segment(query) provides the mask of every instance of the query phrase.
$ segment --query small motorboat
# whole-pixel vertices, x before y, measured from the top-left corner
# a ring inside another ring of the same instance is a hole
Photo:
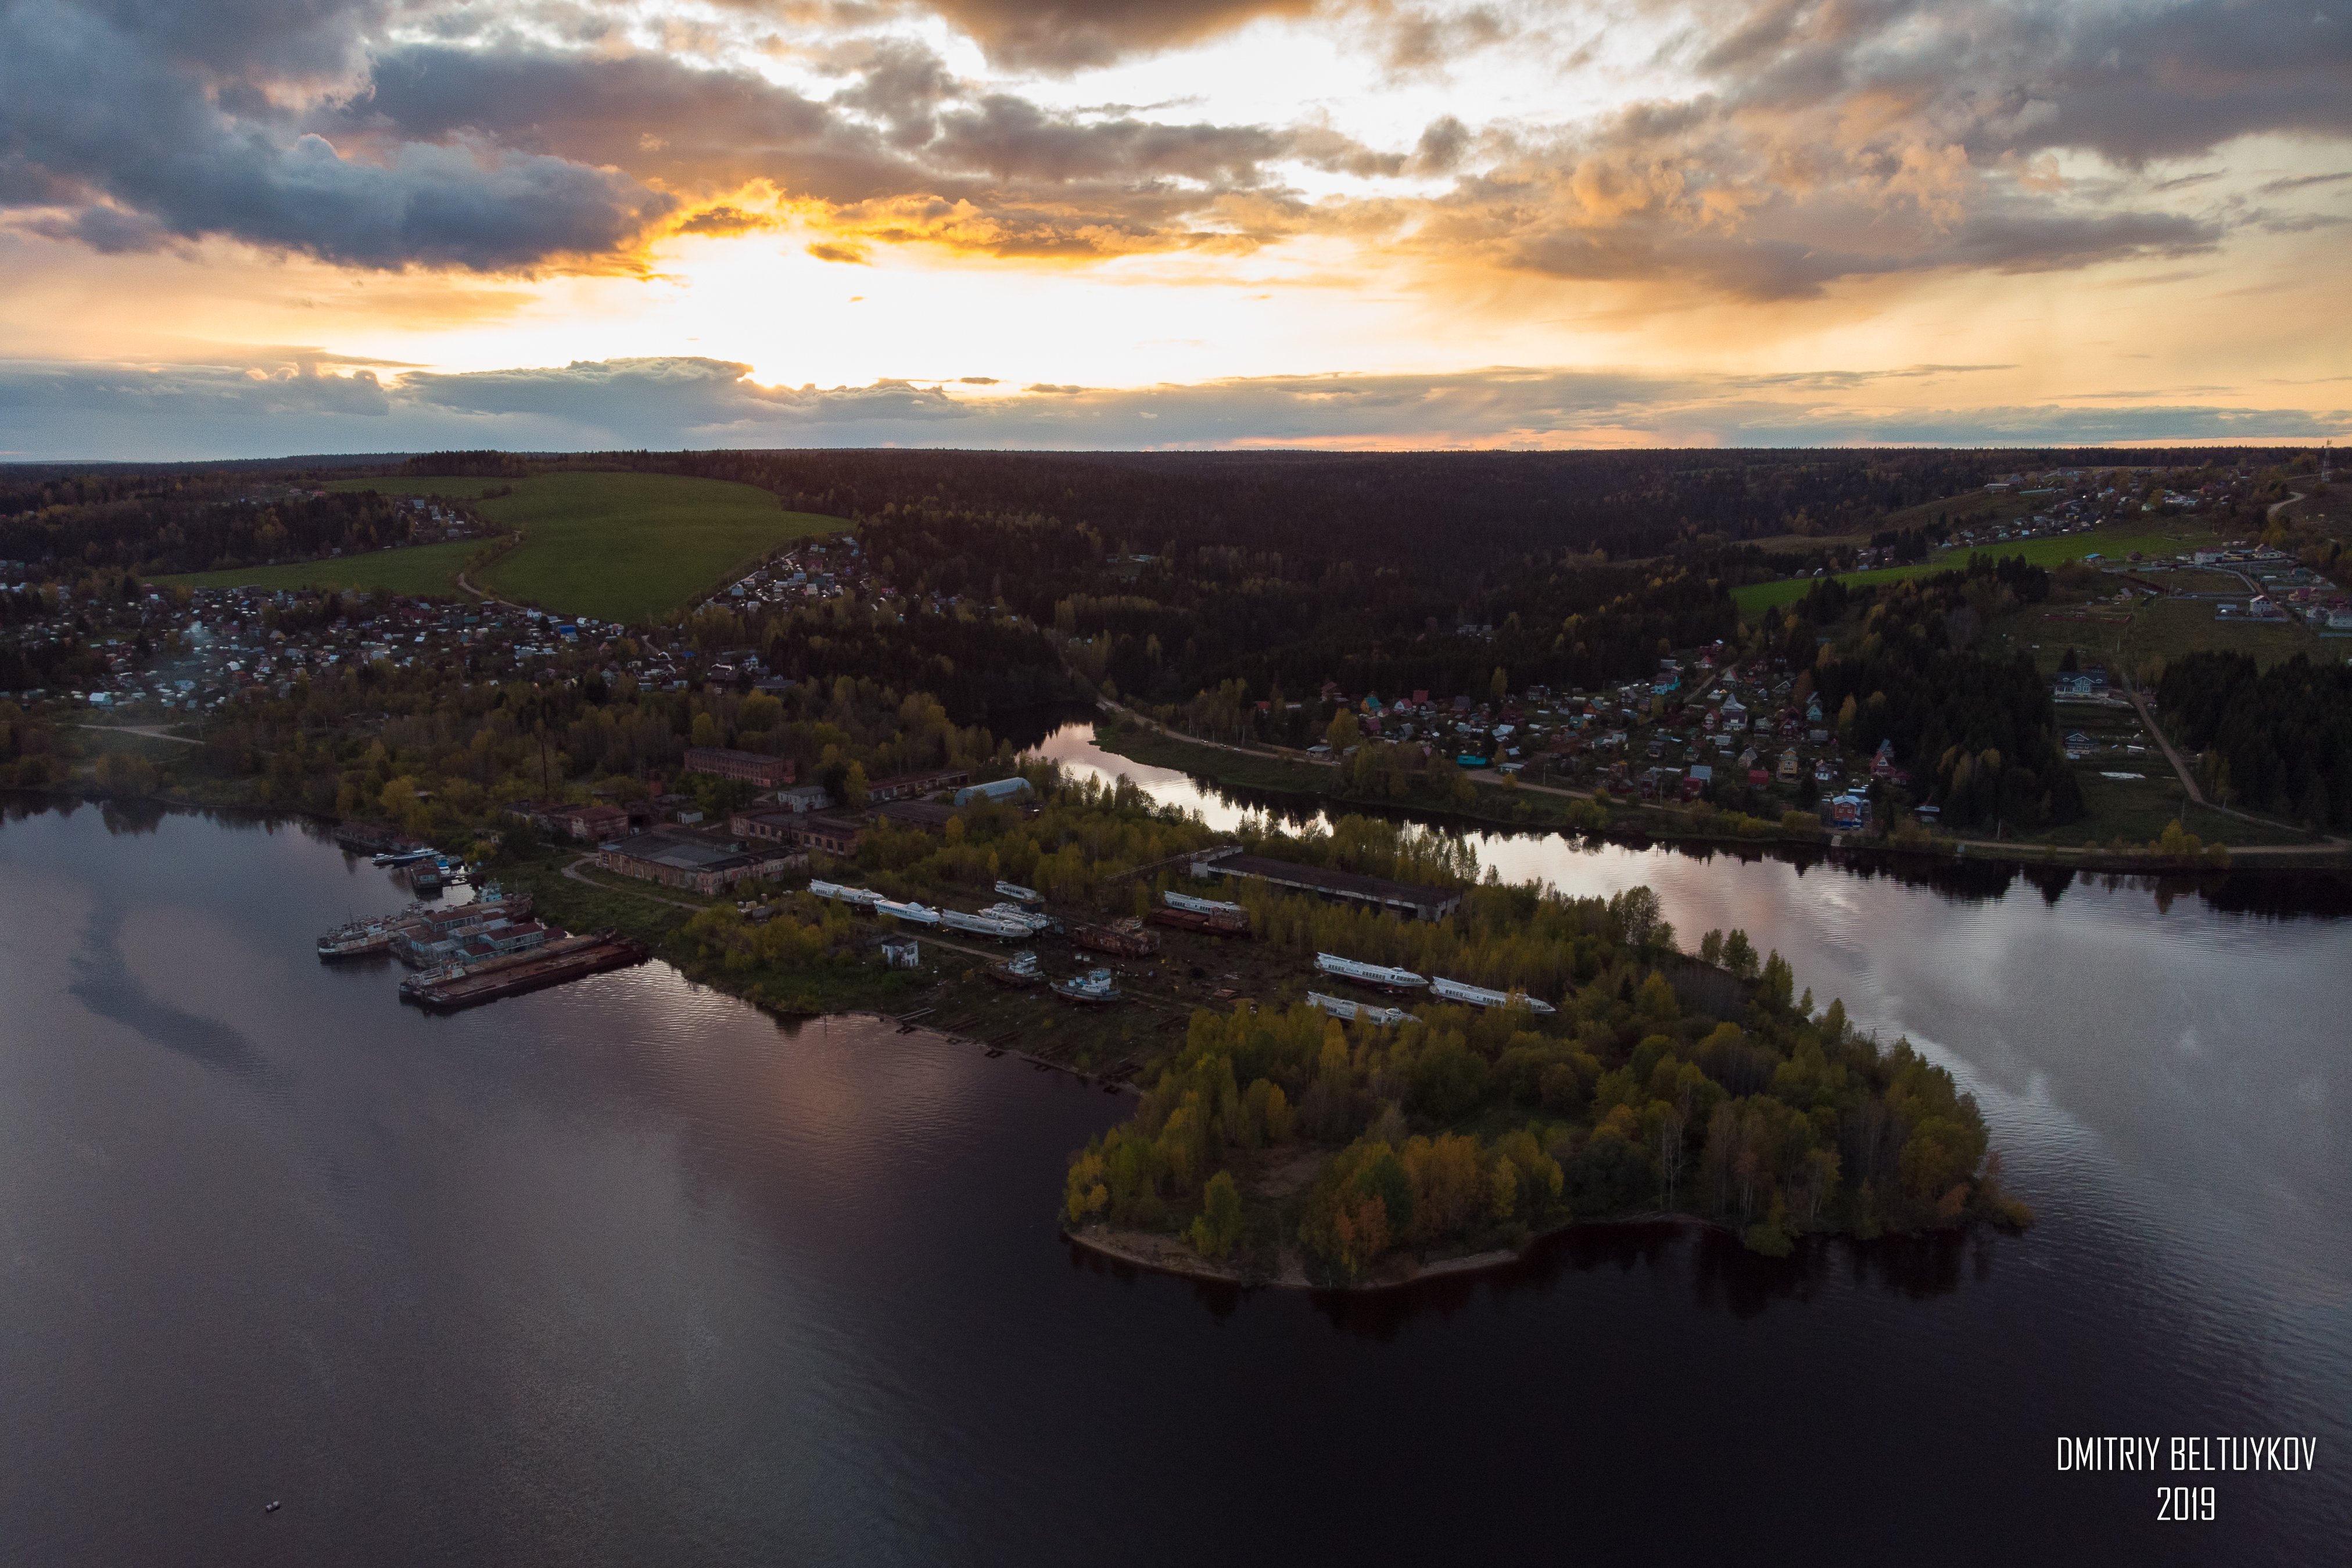
[[[282,1503],[278,1500],[274,1500],[266,1503],[264,1511],[266,1514],[273,1514],[280,1510]]]
[[[1118,1002],[1122,998],[1111,971],[1105,968],[1095,968],[1082,975],[1053,983],[1051,989],[1064,1000],[1085,1005],[1101,1005]]]
[[[1010,988],[1031,988],[1042,983],[1044,978],[1034,952],[1025,950],[1015,954],[998,963],[988,966],[983,972],[992,982]]]

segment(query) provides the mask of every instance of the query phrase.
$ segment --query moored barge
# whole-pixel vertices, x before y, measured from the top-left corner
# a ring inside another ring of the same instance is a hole
[[[453,964],[407,977],[400,985],[400,999],[432,1011],[454,1011],[639,963],[650,956],[645,946],[608,931],[593,935],[564,937],[525,951],[471,963]]]

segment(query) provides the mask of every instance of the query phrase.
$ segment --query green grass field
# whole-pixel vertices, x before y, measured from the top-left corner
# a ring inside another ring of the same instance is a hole
[[[2033,564],[2049,567],[2095,552],[2118,562],[2133,551],[2169,557],[2214,537],[2195,519],[2168,520],[2158,523],[2127,525],[2081,534],[1981,546],[1982,551],[2004,558],[2022,556]],[[1793,603],[1810,591],[1811,580],[1791,579],[1744,585],[1732,591],[1742,615],[1755,617],[1772,606]],[[1850,585],[1895,581],[1964,567],[1969,550],[1939,551],[1932,560],[1921,564],[1840,574],[1839,580]]]
[[[789,539],[848,530],[846,519],[783,510],[774,495],[750,486],[685,476],[620,473],[567,472],[515,479],[421,476],[341,480],[329,486],[339,491],[464,497],[494,527],[524,534],[524,542],[482,570],[473,585],[489,594],[566,613],[629,623],[677,612]],[[408,595],[457,597],[456,575],[487,543],[478,539],[406,548],[330,559],[168,577],[160,580],[194,587],[380,589]],[[510,486],[511,494],[484,497],[484,491]]]
[[[488,567],[474,581],[485,592],[567,613],[630,622],[674,613],[790,538],[848,530],[846,519],[784,510],[773,494],[747,485],[685,476],[622,473],[565,472],[513,480],[422,477],[338,481],[333,488],[409,496],[453,496],[475,500],[475,509],[496,528],[522,530],[525,542]],[[510,485],[512,494],[482,498],[485,490]]]
[[[454,577],[470,557],[486,547],[488,540],[473,539],[382,550],[333,559],[163,577],[155,580],[163,584],[203,588],[247,586],[268,590],[314,589],[365,591],[378,589],[410,596],[455,596]]]

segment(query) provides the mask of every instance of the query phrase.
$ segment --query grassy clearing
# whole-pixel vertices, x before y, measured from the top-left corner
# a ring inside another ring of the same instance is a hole
[[[2044,673],[2053,673],[2066,648],[2075,648],[2084,661],[2103,663],[2111,669],[2141,670],[2153,659],[2171,660],[2192,652],[2216,650],[2247,653],[2264,669],[2301,653],[2315,662],[2334,662],[2352,655],[2352,640],[2324,640],[2296,622],[2219,620],[2212,601],[2161,601],[2145,602],[2126,613],[2101,606],[2057,605],[2030,607],[1992,622],[1987,628],[1985,646],[2000,654],[2021,650],[2032,653]]]
[[[382,590],[404,595],[449,597],[457,593],[453,580],[469,558],[486,547],[488,540],[469,539],[376,551],[318,560],[168,576],[154,580],[163,584],[202,588],[247,586],[268,590],[313,589],[363,591]]]
[[[2271,828],[2190,803],[2182,810],[2186,794],[2169,763],[2152,745],[2145,756],[2113,758],[2076,765],[2076,775],[2087,810],[2077,821],[2030,836],[2029,841],[2074,846],[2109,845],[2118,840],[2137,847],[2159,838],[2168,823],[2181,821],[2186,831],[2206,841],[2243,846],[2309,843],[2309,836],[2287,828]],[[2136,772],[2145,776],[2137,779],[2108,779],[2107,772]]]
[[[2302,653],[2316,663],[2339,661],[2352,651],[2352,643],[2323,639],[2303,625],[2288,622],[2221,622],[2215,617],[2212,602],[2159,601],[2146,606],[2134,618],[2122,641],[2124,653],[2137,667],[2153,658],[2170,660],[2192,652],[2219,648],[2250,653],[2263,669]]]
[[[619,622],[639,622],[676,612],[788,539],[849,529],[845,519],[783,510],[774,495],[747,485],[677,476],[569,471],[515,480],[423,476],[336,481],[331,488],[405,496],[446,496],[471,499],[481,516],[498,528],[523,531],[524,542],[483,570],[474,584],[488,593],[568,613]],[[453,573],[478,543],[463,550],[446,571]],[[446,579],[438,587],[407,591],[452,592]],[[485,497],[485,491],[505,487],[512,493]]]
[[[2050,568],[2094,552],[2118,562],[2133,553],[2170,556],[2213,538],[2211,532],[2194,519],[2168,519],[2159,523],[2125,525],[2084,534],[2000,543],[1979,548],[1980,551],[2004,558],[2021,556],[2033,564]],[[1742,615],[1755,618],[1772,606],[1792,604],[1811,590],[1813,579],[1791,579],[1745,585],[1732,591]],[[1970,550],[1943,551],[1926,563],[1841,574],[1839,580],[1851,586],[1896,581],[1963,567]]]

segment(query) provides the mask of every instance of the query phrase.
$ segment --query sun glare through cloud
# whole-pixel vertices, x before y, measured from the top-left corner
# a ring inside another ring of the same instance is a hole
[[[1769,0],[1058,4],[1052,0],[909,0],[876,5],[641,3],[593,5],[239,0],[203,25],[90,0],[0,10],[1,378],[104,405],[127,365],[183,376],[179,423],[150,423],[154,449],[211,452],[236,417],[195,369],[333,378],[370,363],[389,398],[374,432],[344,437],[350,398],[320,386],[320,440],[398,445],[476,429],[478,441],[934,442],[941,434],[913,416],[828,424],[759,392],[936,386],[972,412],[958,440],[1058,444],[1081,433],[1034,414],[1041,384],[1166,402],[1149,430],[1101,432],[1117,444],[1230,444],[1206,388],[1307,377],[1498,377],[1487,414],[1413,431],[1327,401],[1286,440],[1580,444],[1600,431],[1518,405],[1526,372],[1616,376],[1629,391],[1611,430],[1661,440],[2058,439],[2089,410],[2113,437],[2190,438],[2221,425],[2294,435],[2343,423],[2344,224],[2352,216],[2351,21],[2289,4],[1896,4],[1863,10]],[[526,409],[437,410],[407,367],[446,376],[664,359],[746,367],[741,409],[646,403],[569,428]],[[88,425],[26,409],[15,448],[83,455]],[[89,112],[99,71],[120,112]]]

